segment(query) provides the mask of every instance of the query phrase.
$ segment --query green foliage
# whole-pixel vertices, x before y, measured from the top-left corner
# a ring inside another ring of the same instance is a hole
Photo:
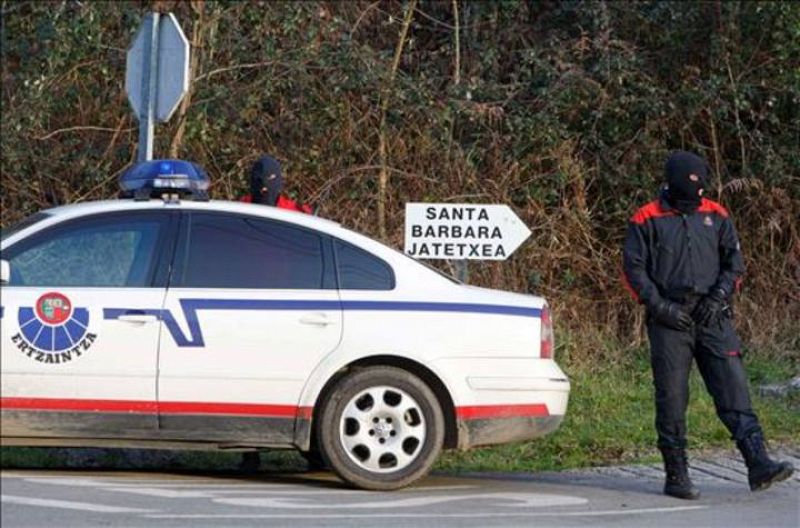
[[[795,2],[539,2],[533,1],[459,2],[459,70],[456,76],[455,18],[451,2],[420,2],[393,84],[386,124],[390,177],[386,243],[402,245],[404,201],[508,202],[533,229],[533,237],[506,263],[474,263],[469,276],[477,284],[545,294],[554,306],[559,324],[589,335],[597,329],[628,342],[642,338],[640,316],[618,283],[619,248],[628,216],[656,193],[667,151],[680,147],[706,155],[715,173],[711,195],[733,211],[750,269],[739,310],[746,339],[758,346],[800,319],[800,298],[781,293],[797,291],[800,263],[800,7]],[[321,214],[368,234],[377,235],[378,136],[381,93],[389,77],[405,4],[399,0],[342,2],[157,2],[176,13],[189,39],[197,42],[193,89],[188,110],[157,129],[156,155],[166,156],[173,142],[179,156],[198,161],[212,173],[214,198],[235,198],[244,193],[247,167],[265,151],[284,161],[291,193],[321,205]],[[116,196],[116,176],[136,158],[137,128],[123,91],[126,50],[149,2],[56,2],[22,1],[3,3],[2,64],[2,225],[49,205]]]

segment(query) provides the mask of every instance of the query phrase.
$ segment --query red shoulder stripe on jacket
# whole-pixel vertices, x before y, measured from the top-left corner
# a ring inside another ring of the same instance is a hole
[[[644,224],[648,219],[666,216],[670,216],[676,214],[673,210],[666,210],[661,207],[659,200],[654,200],[639,209],[632,217],[631,222],[638,224]]]
[[[698,212],[705,213],[716,213],[723,217],[727,218],[729,215],[728,211],[720,204],[714,201],[708,199],[702,198],[700,208],[699,206]]]

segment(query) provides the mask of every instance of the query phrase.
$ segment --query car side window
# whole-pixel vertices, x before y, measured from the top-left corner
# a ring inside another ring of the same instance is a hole
[[[322,237],[311,231],[279,222],[250,217],[221,214],[192,213],[184,260],[185,264],[181,287],[208,288],[308,289],[325,289],[325,272]]]
[[[10,286],[55,287],[146,287],[150,285],[156,262],[159,237],[165,230],[167,219],[166,215],[101,215],[57,225],[16,244],[8,251],[11,273]]]
[[[339,275],[339,287],[343,289],[364,290],[392,290],[395,286],[394,274],[391,268],[386,262],[364,250],[342,241],[337,240],[335,244],[338,271]]]

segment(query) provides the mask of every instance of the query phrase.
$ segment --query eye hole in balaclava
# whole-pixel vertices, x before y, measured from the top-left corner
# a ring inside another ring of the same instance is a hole
[[[703,192],[707,184],[709,171],[707,162],[699,156],[690,152],[682,151],[675,151],[669,157],[665,165],[665,179],[667,184],[666,199],[671,206],[683,213],[687,214],[693,212],[700,206]]]
[[[264,156],[255,162],[251,170],[250,185],[250,189],[253,203],[275,206],[283,187],[283,182],[280,163],[274,158],[270,156]]]

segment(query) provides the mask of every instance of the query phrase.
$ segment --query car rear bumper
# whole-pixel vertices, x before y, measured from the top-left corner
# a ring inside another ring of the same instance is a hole
[[[475,406],[456,406],[456,423],[458,431],[458,448],[465,449],[479,446],[528,440],[549,434],[558,428],[566,412],[570,386],[567,379],[509,378],[505,383],[499,378],[471,378],[470,385]]]
[[[447,382],[454,397],[457,434],[456,447],[460,449],[534,439],[557,430],[566,413],[571,383],[555,361],[523,358],[471,358],[467,361],[447,358],[438,362],[439,372],[447,373]]]
[[[556,430],[563,419],[565,415],[552,415],[548,416],[516,416],[501,418],[457,419],[458,435],[459,440],[458,449],[467,449],[480,446],[528,440],[546,435]]]

